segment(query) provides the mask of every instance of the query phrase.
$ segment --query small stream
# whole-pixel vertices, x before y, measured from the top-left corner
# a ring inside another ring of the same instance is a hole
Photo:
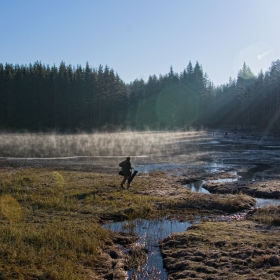
[[[143,280],[156,279],[164,280],[169,278],[163,265],[163,261],[159,247],[159,242],[168,236],[173,233],[183,232],[192,225],[189,221],[182,222],[177,220],[160,219],[155,220],[136,219],[132,221],[118,222],[108,223],[104,225],[105,228],[117,232],[122,231],[128,233],[135,234],[139,237],[135,245],[141,247],[147,251],[147,260],[138,268],[129,270],[127,273],[128,280],[135,279]],[[225,178],[214,180],[208,180],[208,182],[221,183],[234,182],[239,180],[241,176],[245,180],[253,181],[256,172],[263,170],[267,167],[262,165],[251,168],[248,172],[240,174],[234,173],[238,177],[232,178]],[[211,195],[209,191],[203,188],[203,184],[207,181],[202,180],[198,180],[185,185],[188,188],[192,191]],[[272,205],[280,205],[280,199],[268,199],[256,198],[256,207],[262,207]],[[221,221],[240,220],[246,217],[247,212],[233,214],[226,216],[221,215],[215,219]],[[154,165],[144,167],[146,168],[140,171],[144,173],[154,170],[166,170],[172,167],[168,164],[159,167]],[[127,253],[124,248],[123,253]]]
[[[189,227],[193,225],[187,221],[183,222],[175,220],[162,219],[152,220],[136,219],[131,222],[120,222],[108,223],[104,225],[105,228],[114,231],[118,232],[120,231],[128,233],[134,233],[139,237],[136,243],[136,246],[142,247],[147,250],[147,260],[140,268],[136,269],[132,269],[128,271],[128,279],[168,279],[167,272],[163,266],[163,262],[160,250],[158,245],[160,240],[162,240],[171,234],[185,231]]]

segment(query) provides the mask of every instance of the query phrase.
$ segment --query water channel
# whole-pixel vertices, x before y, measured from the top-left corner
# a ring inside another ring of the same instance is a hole
[[[105,224],[104,227],[113,231],[122,231],[128,233],[134,233],[139,237],[135,245],[141,247],[147,251],[147,261],[143,264],[137,269],[132,269],[128,271],[128,279],[166,279],[168,278],[166,270],[163,266],[163,262],[160,250],[158,245],[160,240],[162,240],[168,236],[172,233],[182,232],[192,225],[188,221],[182,222],[175,220],[168,220],[166,219],[154,220],[136,219],[131,222],[117,222]],[[134,224],[129,226],[128,223]]]

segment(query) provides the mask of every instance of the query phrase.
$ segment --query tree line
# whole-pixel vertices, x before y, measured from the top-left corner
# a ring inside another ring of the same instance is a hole
[[[40,62],[27,65],[0,64],[0,130],[18,130],[41,131],[55,130],[59,131],[96,130],[104,129],[108,130],[119,129],[186,129],[190,127],[214,127],[229,126],[233,128],[244,128],[280,130],[279,112],[280,100],[280,60],[271,63],[271,67],[263,74],[262,70],[256,77],[245,63],[235,79],[230,78],[228,83],[216,86],[212,83],[198,62],[193,66],[191,61],[181,73],[175,73],[171,66],[168,74],[156,76],[152,74],[146,82],[142,79],[138,79],[126,85],[116,72],[107,66],[95,68],[90,67],[87,62],[86,67],[66,65],[63,61],[58,67],[45,65]]]
[[[85,69],[80,66],[73,67],[62,62],[59,67],[53,66],[51,67],[43,65],[38,61],[32,65],[27,66],[23,66],[7,64],[6,65],[0,64],[0,128],[8,129],[47,130],[49,129],[64,130],[75,130],[79,129],[86,130],[101,127],[107,124],[118,125],[123,122],[128,100],[127,94],[126,85],[114,71],[108,67],[104,67],[100,66],[96,69],[91,68],[87,63]]]
[[[209,102],[202,121],[206,126],[215,126],[215,124],[220,124],[229,125],[233,128],[246,129],[254,129],[280,132],[280,122],[279,115],[280,105],[279,101],[280,89],[280,60],[272,62],[270,67],[264,74],[262,70],[258,75],[254,75],[249,67],[244,63],[242,69],[238,72],[237,79],[231,80],[226,84],[214,88],[213,95]]]

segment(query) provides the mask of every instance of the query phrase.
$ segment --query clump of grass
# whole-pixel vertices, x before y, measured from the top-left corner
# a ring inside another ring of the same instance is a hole
[[[266,207],[255,209],[249,213],[248,212],[247,219],[251,220],[265,224],[271,225],[280,226],[280,206],[268,206]]]
[[[145,248],[145,244],[135,243],[131,246],[130,246],[128,254],[125,260],[125,267],[127,270],[136,269],[140,266],[147,261],[148,256],[147,255],[147,251]]]

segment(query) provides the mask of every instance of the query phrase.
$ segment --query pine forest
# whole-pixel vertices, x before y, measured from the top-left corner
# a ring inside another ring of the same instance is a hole
[[[156,76],[151,74],[147,81],[137,79],[127,85],[116,72],[107,66],[95,68],[90,67],[87,62],[86,67],[66,65],[63,61],[58,67],[45,65],[40,62],[28,65],[0,64],[0,131],[51,131],[66,132],[89,131],[112,131],[129,129],[134,130],[166,130],[198,128],[222,128],[280,131],[279,111],[280,107],[280,59],[271,63],[270,68],[265,72],[261,71],[257,75],[253,74],[249,66],[245,63],[234,79],[230,78],[228,83],[218,86],[213,84],[198,62],[194,65],[190,62],[181,73],[175,73],[171,66],[168,74]]]

